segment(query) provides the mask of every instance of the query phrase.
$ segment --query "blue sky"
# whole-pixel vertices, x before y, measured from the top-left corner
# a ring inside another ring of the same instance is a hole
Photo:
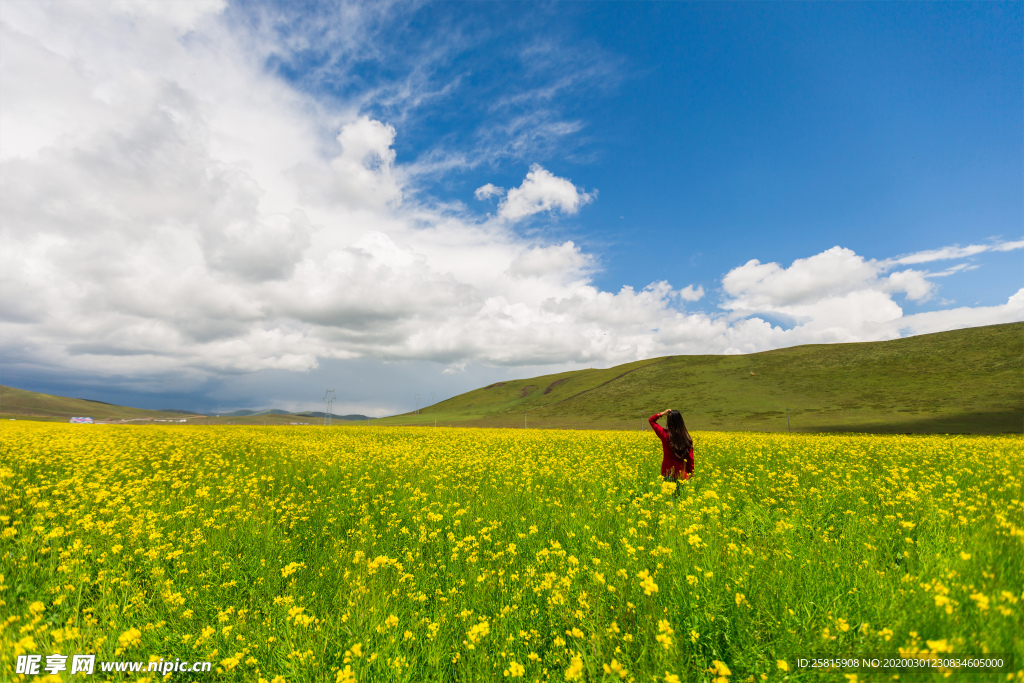
[[[526,12],[519,2],[427,5],[406,18],[399,35],[403,53],[355,67],[357,76],[338,89],[314,65],[321,60],[306,53],[270,64],[291,83],[319,98],[345,98],[404,76],[410,63],[437,48],[439,27],[460,37],[424,75],[426,90],[449,91],[410,111],[373,101],[364,109],[382,120],[408,117],[394,146],[400,159],[413,160],[440,148],[448,153],[476,147],[489,130],[517,116],[542,114],[544,122],[567,121],[579,130],[522,154],[500,154],[419,185],[439,197],[472,203],[471,194],[483,178],[508,187],[519,183],[529,161],[600,191],[600,200],[569,225],[550,226],[599,252],[611,252],[595,282],[604,289],[678,279],[681,268],[696,269],[708,290],[729,269],[750,258],[783,262],[839,244],[877,258],[972,240],[1018,237],[1022,223],[1022,69],[1020,3],[569,3]],[[1003,303],[1007,290],[982,277],[962,295],[988,304]],[[741,238],[747,250],[722,249],[722,234]],[[1020,265],[1019,254],[999,260],[1005,278]],[[654,235],[662,241],[658,250],[649,249]]]
[[[0,10],[3,116],[0,144],[0,299],[0,381],[13,386],[137,405],[203,410],[271,407],[316,408],[326,386],[338,388],[340,410],[381,415],[412,409],[415,393],[440,399],[498,380],[678,353],[738,353],[805,343],[863,341],[1024,319],[1024,195],[1024,3],[304,3],[210,2],[61,5],[8,2]]]

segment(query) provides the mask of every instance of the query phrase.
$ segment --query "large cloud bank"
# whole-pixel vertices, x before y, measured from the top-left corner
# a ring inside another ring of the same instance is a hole
[[[749,352],[793,344],[894,338],[902,334],[1024,319],[1024,289],[997,306],[905,315],[896,297],[922,302],[934,293],[933,274],[916,266],[988,250],[1022,248],[1022,242],[957,247],[875,262],[838,246],[787,265],[749,261],[724,275],[719,310],[690,310],[706,293],[690,283],[655,282],[641,290],[601,291],[591,283],[597,260],[571,241],[551,243],[514,229],[520,222],[579,212],[598,195],[535,164],[516,188],[481,185],[475,197],[497,202],[495,215],[484,217],[465,207],[440,206],[417,197],[394,151],[397,127],[358,113],[329,112],[264,72],[255,48],[226,28],[221,2],[179,3],[4,3],[0,32],[3,100],[0,153],[0,318],[6,355],[128,375],[173,374],[200,377],[265,369],[309,370],[325,357],[433,360],[457,371],[468,363],[504,365],[607,364],[664,354]]]

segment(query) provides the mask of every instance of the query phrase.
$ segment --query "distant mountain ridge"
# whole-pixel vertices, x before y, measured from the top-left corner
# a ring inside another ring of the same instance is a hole
[[[206,414],[180,409],[151,410],[127,407],[91,399],[72,398],[36,392],[0,385],[0,415],[7,419],[27,419],[65,422],[71,417],[92,417],[97,420],[108,422],[178,422],[185,421],[192,424],[311,424],[315,421],[324,419],[327,414],[323,412],[309,411],[294,413],[279,409],[249,410],[245,409],[220,413],[215,412]],[[374,419],[364,415],[341,415],[331,414],[330,419],[345,422],[365,421]]]
[[[243,409],[230,412],[215,412],[216,415],[229,417],[252,416],[267,415],[271,414],[278,415],[285,415],[292,414],[287,411],[276,409],[267,409],[256,411]]]
[[[367,416],[355,414],[351,415],[345,415],[329,414],[324,412],[306,411],[295,413],[279,409],[267,409],[256,411],[243,409],[230,412],[220,412],[214,414],[224,417],[238,417],[251,416],[274,415],[292,415],[301,417],[318,418],[324,418],[329,416],[333,419],[342,420],[361,420],[374,419]]]
[[[295,415],[314,418],[324,418],[329,416],[333,419],[353,421],[361,421],[377,419],[365,415],[355,414],[345,415],[329,414],[324,412],[304,411],[306,412],[296,413]]]

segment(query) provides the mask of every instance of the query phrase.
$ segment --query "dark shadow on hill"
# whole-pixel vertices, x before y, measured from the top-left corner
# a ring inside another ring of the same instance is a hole
[[[900,433],[909,434],[1024,434],[1024,406],[1021,410],[1007,411],[978,411],[939,416],[933,418],[895,419],[888,421],[867,422],[855,424],[819,424],[805,428],[794,428],[794,431],[809,432],[860,432],[886,434]]]
[[[896,413],[891,420],[867,419],[855,412],[849,415],[835,414],[830,419],[818,417],[815,421],[807,420],[807,413],[793,413],[792,433],[866,433],[889,434],[1024,434],[1024,407],[1016,411],[971,411],[948,415],[902,417]],[[581,416],[529,416],[525,422],[522,414],[502,414],[451,422],[441,417],[437,426],[449,426],[479,428],[513,428],[585,430],[626,430],[651,431],[646,419],[629,419],[606,416],[593,417]],[[695,415],[693,420],[686,420],[691,430],[701,431],[786,433],[787,429],[784,412],[772,413],[753,413],[756,418],[773,417],[770,424],[763,419],[746,419],[730,416],[717,419],[702,415]]]

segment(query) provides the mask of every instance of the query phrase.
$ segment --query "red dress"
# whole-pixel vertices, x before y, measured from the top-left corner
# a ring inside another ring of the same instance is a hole
[[[649,423],[662,442],[663,450],[663,459],[661,467],[661,473],[662,477],[674,475],[681,479],[689,479],[694,469],[694,452],[692,446],[684,459],[677,458],[670,442],[670,436],[667,430],[658,425],[656,421],[660,416],[656,414],[649,417]]]

